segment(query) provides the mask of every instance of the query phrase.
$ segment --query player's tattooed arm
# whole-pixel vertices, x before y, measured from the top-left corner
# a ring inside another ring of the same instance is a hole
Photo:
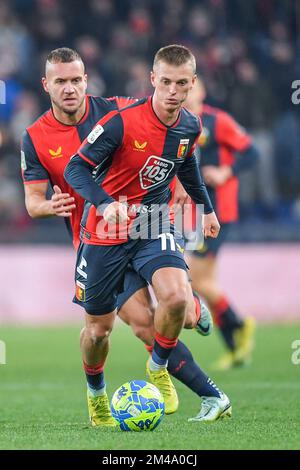
[[[69,193],[62,193],[61,189],[57,186],[53,187],[54,192],[50,200],[46,198],[48,183],[46,182],[42,182],[40,183],[35,183],[24,186],[25,190],[25,203],[28,214],[33,218],[43,218],[52,216],[67,217],[71,217],[72,211],[76,208],[74,197],[71,197]]]

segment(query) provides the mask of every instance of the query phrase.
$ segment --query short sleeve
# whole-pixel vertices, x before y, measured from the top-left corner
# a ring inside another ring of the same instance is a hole
[[[198,116],[196,116],[197,120],[196,122],[195,137],[192,142],[192,144],[189,151],[187,155],[188,157],[192,156],[195,152],[197,147],[198,147],[198,141],[202,131],[202,121],[200,117]]]
[[[247,149],[252,143],[251,138],[243,128],[230,116],[226,112],[221,112],[217,114],[216,131],[216,138],[218,143],[226,146],[235,152],[241,152]]]
[[[81,145],[78,151],[78,155],[93,166],[97,166],[105,160],[121,145],[123,138],[123,121],[118,111],[112,111],[107,115],[98,121],[98,122]]]
[[[43,166],[40,161],[30,136],[27,130],[23,134],[21,144],[21,164],[22,176],[24,184],[29,184],[42,182],[50,180],[47,170]]]

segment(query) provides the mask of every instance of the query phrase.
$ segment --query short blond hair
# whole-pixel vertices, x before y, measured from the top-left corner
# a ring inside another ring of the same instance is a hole
[[[189,62],[191,63],[193,69],[193,73],[196,73],[196,62],[195,57],[191,51],[187,47],[180,45],[174,44],[163,47],[157,51],[155,55],[153,65],[153,70],[158,62],[162,61],[168,64],[178,66],[185,64]]]

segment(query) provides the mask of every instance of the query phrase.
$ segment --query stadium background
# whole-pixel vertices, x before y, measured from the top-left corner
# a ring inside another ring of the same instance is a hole
[[[149,74],[153,53],[162,45],[180,43],[190,47],[196,56],[199,74],[204,78],[208,91],[208,102],[229,111],[252,135],[260,152],[260,158],[256,168],[241,176],[240,204],[241,218],[220,258],[220,278],[230,297],[241,313],[255,316],[261,324],[276,323],[269,327],[262,326],[258,333],[258,354],[269,359],[267,372],[273,370],[273,361],[287,373],[281,378],[292,384],[293,394],[300,392],[296,381],[300,366],[291,365],[292,341],[300,338],[299,326],[300,318],[300,106],[292,103],[292,82],[300,78],[300,3],[292,0],[143,0],[64,0],[0,0],[0,80],[5,84],[6,102],[0,105],[0,320],[1,324],[0,337],[7,345],[7,365],[0,369],[14,384],[21,368],[9,369],[9,360],[18,362],[22,347],[32,344],[39,349],[43,343],[51,356],[40,355],[50,368],[52,349],[63,343],[63,334],[76,342],[75,330],[22,329],[24,325],[58,324],[82,321],[80,309],[72,305],[74,256],[62,219],[32,220],[26,215],[20,171],[20,137],[23,130],[49,107],[48,98],[42,90],[40,81],[46,56],[51,49],[65,45],[77,49],[84,60],[89,78],[89,93],[103,96],[126,95],[141,97],[151,93]],[[254,363],[249,377],[256,379],[260,375],[261,388],[276,387],[278,377],[268,383],[263,375],[265,365]],[[13,446],[30,447],[29,441],[15,440],[8,434],[7,442]],[[215,338],[207,350],[215,357],[218,346]],[[27,359],[28,373],[37,356],[37,350]],[[78,352],[74,346],[74,365],[78,369]],[[35,343],[36,334],[41,335],[41,343]],[[278,388],[274,403],[283,391]],[[289,323],[284,330],[277,323]],[[136,341],[124,335],[124,341]],[[12,390],[8,384],[3,394]],[[20,403],[19,411],[20,417],[24,410]],[[286,393],[291,394],[287,384]]]

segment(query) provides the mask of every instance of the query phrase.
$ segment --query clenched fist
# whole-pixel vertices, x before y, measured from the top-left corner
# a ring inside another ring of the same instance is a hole
[[[103,217],[106,222],[113,224],[120,223],[128,221],[130,219],[127,214],[127,206],[124,204],[116,201],[111,203],[106,207],[106,208],[103,213]]]

